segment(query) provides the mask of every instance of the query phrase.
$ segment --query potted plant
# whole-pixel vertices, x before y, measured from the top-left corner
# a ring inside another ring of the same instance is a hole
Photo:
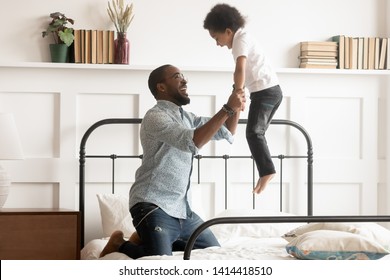
[[[55,12],[50,14],[51,21],[48,26],[46,30],[42,32],[42,38],[47,36],[52,35],[54,39],[55,44],[50,44],[50,50],[51,54],[52,62],[67,62],[68,50],[69,46],[74,42],[73,28],[67,27],[67,23],[74,24],[74,20],[65,16],[64,14],[59,12]]]

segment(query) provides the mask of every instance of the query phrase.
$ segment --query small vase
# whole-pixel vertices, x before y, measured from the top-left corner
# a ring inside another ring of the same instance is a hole
[[[115,49],[115,54],[114,63],[117,64],[129,64],[129,50],[130,44],[127,38],[126,37],[126,33],[118,32],[117,34],[117,38],[114,43]]]

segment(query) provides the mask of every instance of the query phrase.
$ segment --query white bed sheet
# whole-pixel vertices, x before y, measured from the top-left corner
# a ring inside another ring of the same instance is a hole
[[[202,249],[192,250],[190,258],[192,260],[297,260],[297,259],[288,254],[285,247],[288,242],[285,239],[277,237],[263,238],[241,237],[228,240],[221,244],[221,247],[213,247]],[[81,260],[132,260],[129,257],[121,253],[111,253],[102,258],[99,258],[99,254],[107,243],[108,238],[96,239],[88,242],[81,252]],[[149,256],[138,259],[140,260],[183,260],[183,252],[174,252],[172,256]],[[390,254],[378,260],[381,261],[390,261]]]
[[[193,250],[191,253],[190,259],[195,260],[298,260],[288,254],[285,247],[288,242],[285,239],[276,237],[264,238],[242,237],[228,240],[221,244],[221,247],[213,247],[202,249]],[[102,251],[108,240],[107,238],[103,239],[96,239],[88,242],[81,252],[81,259],[86,260],[132,260],[129,257],[121,253],[111,253],[102,258],[98,258],[101,251]],[[183,260],[183,252],[174,252],[172,256],[151,256],[140,258],[139,260]],[[390,254],[380,259],[390,261]]]
[[[222,242],[220,247],[212,247],[204,249],[197,249],[192,251],[189,259],[198,260],[268,260],[291,260],[295,259],[287,253],[285,247],[288,242],[285,239],[277,237],[264,238],[242,237],[236,237]],[[81,251],[81,259],[90,260],[99,259],[99,254],[107,243],[107,239],[96,239],[89,242]],[[139,260],[183,260],[183,252],[174,252],[172,256],[151,256],[140,258]],[[123,260],[130,259],[129,257],[121,253],[111,253],[100,259],[111,260]]]
[[[234,224],[218,224],[210,227],[222,246],[196,250],[192,250],[190,259],[199,260],[292,260],[299,258],[308,258],[306,254],[310,254],[309,259],[331,259],[335,257],[341,259],[353,258],[357,255],[359,259],[365,258],[390,260],[390,230],[373,223],[364,224],[344,223],[243,223]],[[119,200],[120,209],[116,206],[118,201],[117,197],[110,197],[104,201],[107,205],[102,212],[111,214],[102,216],[102,223],[105,234],[109,236],[113,230],[122,230],[129,237],[135,229],[122,222],[130,220],[125,199]],[[242,209],[232,209],[221,212],[215,217],[270,216],[294,216],[291,214],[264,210]],[[88,260],[99,259],[100,253],[107,243],[108,237],[89,241],[81,252],[81,259]],[[183,259],[183,252],[174,252],[172,256],[151,256],[140,258],[144,260],[179,260]],[[111,253],[101,259],[116,260],[131,259],[122,253]],[[289,243],[291,236],[298,243]],[[291,255],[286,249],[287,244]],[[325,231],[331,230],[331,234]],[[323,235],[317,236],[318,232]],[[120,217],[118,220],[118,212]]]

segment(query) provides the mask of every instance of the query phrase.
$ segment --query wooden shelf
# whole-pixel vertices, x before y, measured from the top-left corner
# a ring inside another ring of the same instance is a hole
[[[360,70],[338,69],[315,69],[295,68],[279,68],[278,70],[277,68],[277,73],[284,74],[326,74],[345,75],[390,75],[390,70]]]
[[[0,63],[0,68],[30,68],[53,69],[81,69],[102,70],[145,71],[150,71],[159,66],[155,65],[130,65],[108,64],[87,64],[65,63],[30,62],[25,62],[21,63]],[[360,70],[338,69],[315,69],[293,68],[279,68],[275,69],[278,74],[326,74],[349,75],[390,75],[390,70]],[[182,71],[201,72],[232,72],[234,68],[222,67],[202,67],[182,66],[178,65]]]

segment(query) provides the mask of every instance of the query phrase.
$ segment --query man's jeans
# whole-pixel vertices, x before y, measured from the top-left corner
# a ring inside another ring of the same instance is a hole
[[[130,211],[133,218],[133,223],[136,228],[139,235],[142,240],[142,245],[136,245],[130,242],[125,242],[119,249],[120,252],[125,254],[134,259],[145,256],[156,255],[172,255],[172,251],[184,251],[185,246],[190,236],[194,231],[203,221],[198,215],[193,212],[191,218],[183,219],[174,218],[170,216],[157,206],[150,203],[137,203]],[[194,249],[198,249],[213,246],[220,246],[214,235],[210,229],[205,229],[198,237],[194,245]]]
[[[248,114],[248,120],[246,130],[246,136],[249,147],[256,164],[260,177],[275,173],[275,168],[272,160],[265,136],[265,133],[275,113],[282,101],[283,97],[281,89],[279,85],[257,92],[251,93],[250,97],[251,101]]]

